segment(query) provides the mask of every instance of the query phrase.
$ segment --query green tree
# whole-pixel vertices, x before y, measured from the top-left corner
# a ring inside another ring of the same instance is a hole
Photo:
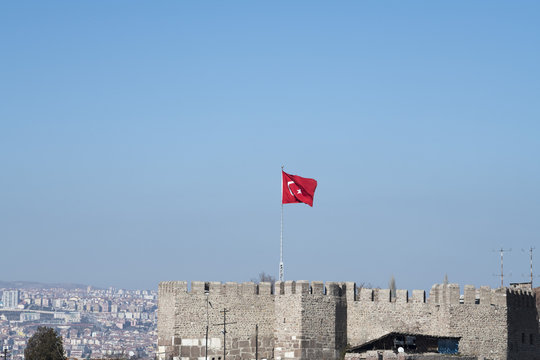
[[[36,333],[30,337],[24,353],[25,360],[65,360],[63,344],[61,336],[53,329],[49,327],[38,327]]]

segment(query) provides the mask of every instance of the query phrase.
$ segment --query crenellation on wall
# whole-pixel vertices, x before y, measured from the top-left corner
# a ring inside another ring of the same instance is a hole
[[[205,282],[201,281],[192,281],[191,284],[191,291],[189,292],[196,294],[204,294],[205,290]]]
[[[297,294],[310,294],[310,285],[309,281],[301,280],[300,281],[296,281],[295,290]]]
[[[490,305],[491,303],[492,292],[490,287],[488,286],[481,286],[479,290],[479,297],[478,295],[480,305]]]
[[[260,282],[258,285],[258,294],[261,295],[269,295],[273,294],[272,289],[272,284],[269,282]]]
[[[374,296],[375,301],[384,302],[384,303],[392,301],[391,300],[391,293],[390,289],[376,289],[376,293],[375,291],[376,296]]]
[[[396,295],[395,302],[398,303],[408,303],[409,299],[408,292],[408,290],[404,289],[397,289],[396,291]]]
[[[341,296],[341,288],[340,283],[336,282],[335,282],[330,281],[326,282],[326,294],[332,296]]]
[[[359,292],[359,300],[365,302],[370,302],[374,301],[374,293],[373,289],[367,288],[361,288]]]
[[[276,281],[274,285],[274,294],[277,295],[283,295],[284,293],[284,282],[280,281]]]
[[[225,293],[224,291],[224,295],[229,296],[238,296],[240,292],[240,284],[235,282],[226,282],[224,287]]]
[[[434,284],[431,288],[429,294],[428,302],[434,304],[440,304],[442,300],[441,297],[441,284]]]
[[[464,295],[463,299],[464,299],[463,303],[467,305],[474,305],[476,302],[476,290],[475,286],[471,285],[465,285],[464,288]]]
[[[528,289],[507,289],[506,296],[507,296],[509,305],[526,308],[531,307],[535,307],[536,305],[535,295],[533,291]]]
[[[412,303],[426,303],[426,294],[425,290],[412,290]]]
[[[460,304],[460,288],[458,284],[447,284],[449,285],[445,286],[444,290],[446,293],[446,298],[447,304]]]
[[[357,292],[356,283],[354,282],[345,282],[345,283],[342,287],[346,288],[345,289],[346,298],[348,302],[352,302],[357,300]]]
[[[294,281],[285,281],[284,286],[284,293],[285,295],[294,294],[296,293],[296,282]]]
[[[213,281],[214,282],[207,282],[206,285],[208,286],[208,290],[210,294],[214,295],[215,294],[220,294],[224,292],[223,285],[221,282],[217,282]]]
[[[257,284],[256,284],[253,282],[245,282],[240,285],[241,289],[241,293],[244,295],[257,295],[258,293]]]
[[[312,281],[311,284],[311,293],[315,295],[324,295],[325,291],[324,283],[321,281]]]
[[[187,281],[163,281],[159,283],[159,290],[165,294],[166,293],[170,293],[187,292]]]

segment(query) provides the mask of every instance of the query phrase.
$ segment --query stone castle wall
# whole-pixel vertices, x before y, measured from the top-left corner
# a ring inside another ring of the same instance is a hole
[[[499,359],[505,358],[508,340],[507,331],[507,311],[505,293],[499,293],[488,288],[482,288],[477,292],[475,288],[468,286],[465,290],[463,301],[460,301],[460,290],[458,285],[454,284],[434,285],[430,292],[430,297],[426,300],[424,290],[414,290],[410,299],[407,290],[397,290],[395,300],[391,300],[389,289],[358,289],[355,301],[348,303],[348,335],[349,343],[354,346],[379,337],[390,332],[398,332],[438,336],[461,337],[459,349],[461,353],[469,355],[488,356]]]
[[[326,289],[322,282],[314,282],[310,285],[307,281],[288,281],[284,283],[277,282],[276,287],[278,294],[276,298],[276,346],[275,357],[291,359],[337,359],[345,348],[347,343],[346,334],[346,300],[342,293],[340,285],[336,283],[326,283]]]
[[[507,292],[507,305],[509,309],[508,314],[508,337],[509,359],[536,359],[540,358],[540,346],[538,314],[536,306],[534,293],[526,290],[512,290]]]
[[[158,332],[158,352],[161,358],[199,359],[205,357],[206,345],[206,327],[208,323],[208,357],[215,360],[223,358],[223,309],[227,309],[226,339],[227,359],[254,359],[257,348],[260,359],[273,357],[274,341],[274,322],[269,320],[274,320],[274,297],[271,291],[271,284],[238,283],[200,282],[192,282],[190,291],[188,291],[187,282],[162,282],[159,287]],[[208,321],[207,320],[207,298],[208,300]]]
[[[258,359],[339,359],[347,345],[352,346],[359,345],[391,332],[460,337],[460,353],[488,359],[540,359],[537,312],[532,291],[466,287],[462,295],[457,284],[434,285],[427,299],[424,290],[413,290],[410,297],[408,290],[397,290],[395,298],[391,298],[389,289],[357,289],[353,282],[342,283],[326,282],[289,281],[276,283],[274,292],[269,283],[253,284],[193,282],[189,292],[186,282],[160,282],[158,318],[159,357],[166,360],[176,358],[181,360],[204,359],[206,320],[206,303],[207,297],[213,306],[209,310],[209,359],[220,360],[223,355],[223,326],[211,325],[223,323],[223,316],[220,312],[225,307],[229,310],[226,321],[236,323],[227,326],[227,360],[255,359],[255,325],[259,326]]]

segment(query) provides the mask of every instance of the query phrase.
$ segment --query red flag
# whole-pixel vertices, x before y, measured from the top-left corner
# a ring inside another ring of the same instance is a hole
[[[315,191],[317,186],[317,182],[315,179],[305,178],[295,175],[288,174],[282,171],[282,204],[291,203],[304,203],[313,206],[313,200]]]

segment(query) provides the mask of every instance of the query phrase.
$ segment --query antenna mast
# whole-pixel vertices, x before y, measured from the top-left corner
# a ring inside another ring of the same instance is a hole
[[[533,251],[535,248],[531,246],[529,250],[530,252],[530,274],[531,290],[533,287]]]
[[[501,281],[501,287],[504,287],[504,277],[503,264],[504,252],[511,252],[512,249],[508,249],[506,250],[502,248],[498,250],[500,253],[500,261],[501,271],[500,275]]]

